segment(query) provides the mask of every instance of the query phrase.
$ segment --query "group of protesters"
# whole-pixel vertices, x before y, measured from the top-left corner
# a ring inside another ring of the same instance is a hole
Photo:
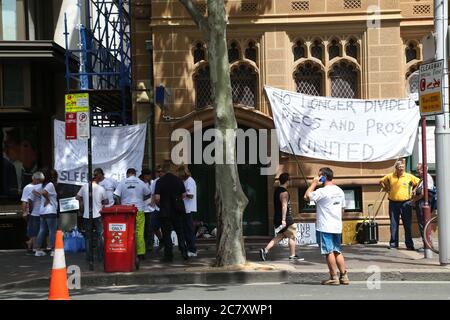
[[[335,184],[333,180],[334,174],[332,168],[324,167],[319,169],[318,173],[304,194],[304,199],[308,202],[312,201],[316,206],[316,237],[321,253],[325,258],[329,269],[330,277],[322,281],[322,285],[346,285],[350,283],[341,247],[342,233],[342,217],[346,204],[345,195],[342,189]],[[391,236],[388,249],[399,248],[399,226],[401,217],[405,233],[405,244],[407,250],[415,250],[411,232],[412,216],[412,208],[415,208],[419,229],[424,242],[424,218],[423,214],[424,196],[424,166],[420,162],[417,166],[418,177],[406,172],[404,160],[397,160],[394,166],[394,172],[386,175],[379,181],[383,191],[387,192],[389,200],[389,211]],[[288,239],[289,253],[289,260],[305,260],[296,254],[295,243],[296,228],[292,215],[290,196],[288,190],[290,179],[289,173],[285,172],[278,177],[279,185],[274,191],[274,223],[276,235],[265,247],[259,250],[261,260],[266,261],[270,251],[277,243],[284,239]],[[427,187],[435,193],[434,181],[430,174],[427,174]],[[420,247],[417,251],[423,251]]]
[[[187,167],[181,164],[176,170],[176,174],[171,174],[171,163],[166,163],[161,166],[157,166],[153,177],[151,170],[144,168],[138,178],[135,168],[129,168],[126,173],[126,178],[119,182],[111,178],[106,178],[102,168],[94,168],[92,180],[92,219],[89,214],[89,184],[85,184],[80,188],[76,196],[80,204],[80,210],[83,214],[83,224],[85,232],[86,246],[86,258],[90,257],[91,235],[95,233],[98,260],[103,260],[103,226],[101,212],[102,208],[114,205],[134,205],[137,209],[135,234],[136,244],[136,251],[139,259],[145,259],[147,253],[155,249],[155,235],[159,243],[157,251],[164,249],[164,261],[173,261],[173,248],[172,231],[175,231],[181,255],[185,260],[197,256],[197,252],[193,222],[193,216],[197,210],[196,183]],[[24,187],[21,200],[23,216],[27,218],[28,253],[37,256],[44,256],[48,253],[53,255],[56,231],[58,227],[58,195],[56,189],[58,175],[54,169],[48,169],[43,172],[38,171],[33,174],[32,182]],[[47,235],[49,239],[47,247],[43,249]]]

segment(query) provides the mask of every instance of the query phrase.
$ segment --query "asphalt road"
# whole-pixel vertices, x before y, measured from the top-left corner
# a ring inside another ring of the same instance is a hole
[[[187,300],[259,300],[263,301],[274,300],[450,300],[450,281],[440,282],[409,282],[405,281],[399,282],[385,282],[368,284],[363,281],[354,282],[348,286],[323,286],[319,284],[262,283],[239,285],[160,285],[86,288],[79,290],[70,290],[71,300],[179,300],[181,304]],[[0,291],[0,300],[20,299],[47,299],[48,289],[32,289],[26,290],[22,289],[18,291]]]

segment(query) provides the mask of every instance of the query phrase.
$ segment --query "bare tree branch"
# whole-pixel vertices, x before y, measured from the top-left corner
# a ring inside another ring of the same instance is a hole
[[[191,0],[179,0],[179,1],[186,9],[191,16],[194,21],[202,32],[204,32],[206,36],[208,36],[210,31],[210,30],[207,19],[200,13],[198,9]]]

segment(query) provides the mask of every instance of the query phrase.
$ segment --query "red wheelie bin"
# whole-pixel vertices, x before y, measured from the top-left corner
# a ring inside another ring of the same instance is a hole
[[[139,268],[138,260],[136,255],[135,242],[135,229],[136,217],[138,209],[134,206],[126,205],[115,205],[115,206],[103,208],[100,212],[103,220],[104,236],[104,272],[131,272]]]

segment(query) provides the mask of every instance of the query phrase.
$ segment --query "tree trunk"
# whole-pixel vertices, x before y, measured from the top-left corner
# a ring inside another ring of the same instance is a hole
[[[221,134],[222,139],[221,154],[223,155],[222,164],[215,164],[216,190],[215,196],[217,220],[217,242],[216,267],[246,263],[246,259],[243,238],[243,228],[242,223],[244,210],[247,205],[248,201],[241,187],[236,161],[236,153],[235,134],[237,127],[232,100],[230,76],[226,35],[227,17],[226,17],[224,0],[208,0],[208,21],[200,14],[191,0],[179,0],[188,11],[199,28],[204,34],[208,41],[208,58],[212,87],[214,92],[215,116],[215,127]],[[225,160],[231,158],[235,160],[230,163]],[[234,134],[227,134],[231,129]]]
[[[245,249],[243,239],[243,213],[248,201],[241,187],[236,161],[235,146],[235,134],[229,135],[230,129],[235,133],[237,128],[232,99],[226,32],[227,18],[225,12],[224,1],[208,0],[208,11],[209,33],[208,54],[212,85],[214,89],[215,105],[215,127],[221,134],[223,141],[223,164],[215,164],[216,186],[216,211],[218,224],[216,266],[224,266],[238,264],[246,263]],[[235,160],[227,164],[227,153]]]

